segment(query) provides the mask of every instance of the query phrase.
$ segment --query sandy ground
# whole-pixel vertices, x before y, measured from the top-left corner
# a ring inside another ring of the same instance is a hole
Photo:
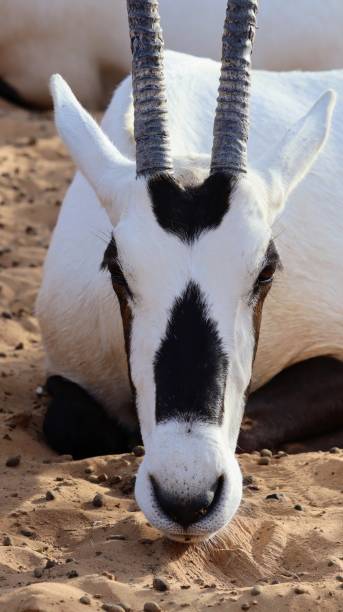
[[[25,612],[97,610],[121,610],[111,606],[122,603],[125,609],[142,610],[145,602],[154,602],[164,610],[221,610],[300,611],[343,611],[343,452],[306,454],[272,459],[268,466],[259,465],[257,455],[241,455],[240,460],[246,479],[244,500],[238,515],[228,530],[212,543],[197,547],[188,547],[167,542],[148,524],[136,505],[133,495],[134,476],[140,459],[133,455],[99,458],[75,462],[66,457],[59,458],[47,448],[41,434],[41,424],[46,398],[36,395],[36,388],[44,382],[43,357],[38,327],[32,310],[41,274],[41,267],[63,194],[73,172],[72,164],[57,137],[49,115],[38,117],[4,108],[0,112],[0,514],[0,612]],[[157,576],[166,580],[169,588],[165,593],[153,589],[153,579]],[[21,461],[14,467],[5,466],[8,458],[19,456]],[[98,492],[104,505],[96,508],[92,501]],[[266,499],[272,493],[279,493],[279,499]]]

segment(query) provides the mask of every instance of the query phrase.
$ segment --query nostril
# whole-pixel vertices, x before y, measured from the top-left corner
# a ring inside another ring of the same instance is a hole
[[[192,498],[185,498],[179,495],[169,493],[163,489],[155,479],[151,476],[151,480],[157,502],[165,514],[175,522],[185,527],[195,523],[214,509],[220,497],[223,484],[223,476],[221,476],[211,488]]]

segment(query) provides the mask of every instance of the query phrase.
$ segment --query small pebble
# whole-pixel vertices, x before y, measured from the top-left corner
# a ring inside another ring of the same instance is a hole
[[[34,537],[35,535],[35,533],[31,530],[24,528],[19,532],[24,536],[30,538]]]
[[[11,313],[7,311],[3,311],[1,314],[1,316],[5,319],[12,319],[12,315]]]
[[[262,592],[262,588],[258,585],[256,585],[252,587],[251,591],[251,595],[256,596],[261,594]]]
[[[74,569],[67,573],[68,580],[69,579],[70,579],[78,577],[79,575],[77,571],[77,570]]]
[[[162,610],[162,608],[155,602],[147,602],[145,603],[144,604],[144,609],[143,607],[144,612],[161,612]]]
[[[340,453],[340,448],[336,446],[332,447],[331,447],[329,451],[331,454],[335,454]]]
[[[88,478],[88,481],[92,483],[97,484],[98,482],[98,477],[96,475],[92,474],[90,474]]]
[[[118,475],[115,475],[110,478],[109,483],[111,485],[115,485],[120,483],[121,481],[122,483],[122,476]]]
[[[281,450],[277,452],[276,455],[277,458],[280,458],[288,456],[286,452],[285,451],[281,451]]]
[[[49,490],[46,493],[46,499],[47,501],[51,501],[55,500],[55,496],[53,492]]]
[[[35,568],[33,573],[34,577],[39,578],[41,578],[43,575],[43,570],[40,568]]]
[[[91,605],[91,600],[88,595],[84,595],[82,596],[81,596],[79,600],[80,602],[81,603],[85,605]]]
[[[139,445],[137,445],[137,446],[133,448],[133,453],[136,457],[140,457],[145,455],[145,450],[143,446]]]
[[[93,468],[89,467],[86,467],[85,469],[85,473],[88,474],[92,474],[94,472]]]
[[[102,473],[97,476],[97,480],[99,483],[106,482],[108,479],[108,475],[106,473]]]
[[[36,395],[39,397],[44,395],[45,393],[43,386],[38,386],[35,391]]]
[[[94,497],[92,501],[93,506],[97,508],[99,508],[103,506],[104,504],[104,499],[102,494],[98,493],[94,496]]]
[[[284,494],[276,492],[274,493],[269,494],[264,498],[267,500],[278,500],[278,501],[282,500],[284,496],[282,495]]]
[[[158,577],[154,577],[153,582],[153,588],[158,591],[163,592],[168,591],[170,588],[168,583],[165,579]]]
[[[244,610],[249,610],[250,608],[250,604],[248,603],[244,603],[243,605],[242,603],[241,609]]]
[[[51,569],[57,565],[56,561],[52,559],[48,559],[46,562],[45,568],[47,569]]]
[[[295,594],[299,595],[304,594],[308,592],[306,589],[306,588],[300,586],[296,586],[294,590]]]
[[[247,488],[251,491],[259,491],[260,489],[260,487],[259,486],[255,484],[251,484],[250,486],[249,484]]]
[[[126,609],[124,607],[119,604],[104,603],[101,609],[105,611],[106,612],[122,612]]]
[[[14,349],[15,351],[22,350],[23,350],[24,346],[25,345],[21,342],[17,343],[17,344]]]
[[[270,463],[270,457],[265,456],[261,456],[258,462],[259,465],[269,465]]]
[[[272,457],[272,451],[268,449],[262,449],[260,452],[260,456],[263,457]]]
[[[101,573],[103,574],[102,575],[106,577],[110,580],[116,580],[116,577],[112,574],[109,572],[105,571]]]
[[[243,480],[243,486],[248,486],[253,484],[254,483],[254,479],[253,475],[249,474],[248,475],[244,475]]]
[[[303,511],[304,509],[302,505],[300,504],[295,504],[294,507],[295,510],[299,511]]]
[[[3,541],[3,545],[6,546],[10,546],[12,545],[12,541],[10,537],[11,536],[4,536]]]
[[[21,458],[20,454],[15,456],[9,457],[6,462],[6,466],[9,467],[16,467],[20,464]]]
[[[343,575],[337,575],[336,578],[336,580],[343,583]]]
[[[335,560],[331,559],[329,559],[327,565],[330,567],[332,567],[336,565],[337,564]]]
[[[106,539],[109,541],[126,541],[127,539],[127,537],[125,535],[121,534],[112,534]]]

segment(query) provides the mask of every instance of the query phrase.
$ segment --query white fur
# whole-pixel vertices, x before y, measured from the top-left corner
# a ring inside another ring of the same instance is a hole
[[[84,104],[93,108],[106,105],[115,84],[130,71],[131,61],[125,0],[31,0],[1,0],[0,45],[0,75],[11,83],[28,100],[44,106],[51,105],[47,85],[50,74],[60,72],[72,87]],[[260,0],[258,26],[253,62],[255,68],[278,70],[320,70],[343,67],[343,40],[341,34],[343,19],[343,4],[341,0]],[[167,48],[219,60],[221,52],[221,38],[226,4],[226,0],[160,0],[161,19]]]
[[[160,228],[153,214],[145,180],[132,178],[133,139],[130,79],[125,80],[115,94],[102,123],[107,139],[80,106],[61,79],[55,79],[53,87],[58,128],[85,176],[98,193],[102,206],[84,177],[77,174],[65,198],[45,264],[43,281],[37,305],[47,356],[48,372],[63,374],[88,390],[124,422],[132,424],[132,415],[126,410],[130,397],[119,307],[107,274],[98,270],[106,247],[113,231],[124,273],[134,295],[130,361],[132,378],[137,392],[137,406],[146,454],[138,475],[136,497],[150,521],[171,537],[182,538],[182,529],[165,517],[154,501],[149,475],[153,475],[163,487],[180,495],[199,493],[224,474],[224,486],[218,509],[196,523],[186,535],[203,538],[224,527],[238,507],[241,494],[241,478],[234,453],[243,411],[244,392],[250,380],[254,342],[252,324],[251,290],[261,268],[270,238],[274,234],[284,267],[266,301],[259,349],[253,374],[254,386],[260,385],[288,365],[310,356],[330,354],[343,358],[342,301],[342,253],[343,209],[340,205],[343,138],[343,106],[339,100],[331,134],[327,140],[335,98],[329,91],[310,107],[330,85],[343,95],[343,71],[315,74],[290,74],[254,73],[251,109],[250,169],[246,177],[241,178],[230,198],[230,209],[217,229],[204,233],[191,247]],[[205,296],[210,316],[216,323],[229,359],[224,419],[220,427],[192,424],[190,433],[178,420],[156,425],[153,360],[166,328],[171,306],[190,280],[196,281]],[[170,52],[166,53],[166,76],[172,149],[177,175],[184,183],[202,181],[208,173],[219,66],[212,61]],[[290,199],[282,215],[286,195]]]

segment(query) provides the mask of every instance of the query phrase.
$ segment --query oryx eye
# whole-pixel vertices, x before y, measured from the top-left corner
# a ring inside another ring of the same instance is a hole
[[[275,264],[267,264],[262,270],[259,275],[257,281],[258,285],[261,286],[267,285],[271,283],[273,279],[275,272],[276,268]]]
[[[261,288],[261,290],[264,288],[268,289],[272,283],[275,273],[277,269],[282,268],[278,253],[275,246],[275,245],[272,239],[268,246],[265,256],[264,261],[264,265],[259,274],[255,282],[253,293],[256,295]]]

